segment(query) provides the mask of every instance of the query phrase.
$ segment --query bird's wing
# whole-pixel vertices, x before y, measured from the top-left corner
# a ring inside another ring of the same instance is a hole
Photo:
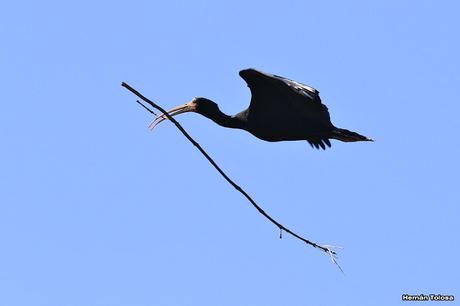
[[[304,137],[313,147],[326,149],[324,148],[331,145],[328,139],[327,134],[333,126],[331,122],[328,110],[326,106],[322,104],[319,95],[319,91],[312,87],[283,77],[263,72],[253,69],[241,70],[240,75],[246,82],[251,90],[252,97],[249,108],[245,112],[248,118],[253,124],[273,132],[289,136],[298,133],[299,137]]]
[[[292,90],[301,95],[313,101],[313,102],[317,102],[321,103],[321,100],[319,96],[319,91],[312,87],[298,82],[293,80],[276,75],[265,73],[263,73],[273,78],[281,81],[286,85]]]
[[[253,111],[270,112],[271,109],[274,112],[278,111],[294,112],[299,114],[303,114],[305,118],[312,121],[321,122],[326,125],[331,123],[328,110],[326,106],[322,104],[319,95],[319,91],[312,87],[283,77],[263,72],[253,69],[240,70],[240,75],[246,82],[251,90],[252,96],[251,102],[249,108]]]
[[[251,106],[257,106],[253,104],[264,103],[265,105],[271,101],[274,101],[275,97],[292,98],[296,100],[300,100],[306,103],[311,103],[324,109],[327,110],[326,106],[322,104],[319,95],[319,91],[312,87],[280,76],[253,69],[248,69],[240,71],[240,75],[246,82],[251,90],[253,97],[256,95],[256,99],[252,99]],[[269,99],[266,97],[272,97]]]

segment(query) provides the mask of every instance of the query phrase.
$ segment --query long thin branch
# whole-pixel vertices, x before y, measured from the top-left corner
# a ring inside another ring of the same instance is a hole
[[[257,210],[261,214],[280,229],[280,239],[282,231],[283,231],[304,242],[312,246],[321,250],[331,256],[332,261],[339,266],[340,270],[342,270],[336,260],[336,252],[334,251],[332,246],[323,246],[306,239],[287,228],[272,217],[261,208],[244,190],[231,179],[226,174],[214,161],[206,152],[185,130],[177,121],[162,108],[141,94],[129,85],[124,82],[121,85],[154,108],[157,109],[165,115],[182,133],[203,155],[230,185],[231,185],[247,199]],[[140,102],[136,101],[151,113],[155,114]]]

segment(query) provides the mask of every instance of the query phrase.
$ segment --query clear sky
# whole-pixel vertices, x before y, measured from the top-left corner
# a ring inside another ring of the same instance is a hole
[[[0,306],[158,305],[400,305],[402,294],[453,294],[460,300],[459,173],[460,4],[456,1],[410,1],[6,1],[0,10],[1,109],[0,114]],[[317,87],[335,125],[353,130],[375,139],[375,143],[344,143],[335,141],[327,151],[313,150],[306,141],[266,143],[243,131],[222,128],[196,114],[181,115],[178,120],[236,182],[240,184],[265,209],[286,226],[319,243],[343,246],[338,258],[347,275],[343,276],[326,255],[287,236],[280,240],[278,230],[258,213],[242,196],[229,186],[172,124],[165,122],[152,133],[146,128],[151,117],[135,103],[135,97],[119,85],[123,80],[168,109],[200,95],[217,101],[223,111],[232,115],[247,107],[251,94],[237,71],[251,66]]]

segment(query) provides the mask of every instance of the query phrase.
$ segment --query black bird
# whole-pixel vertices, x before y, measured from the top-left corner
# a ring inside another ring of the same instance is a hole
[[[172,116],[187,112],[196,112],[212,120],[223,127],[242,129],[249,132],[258,138],[269,142],[307,140],[312,147],[324,149],[331,146],[329,139],[335,139],[346,142],[365,141],[374,141],[355,132],[336,127],[331,123],[328,108],[322,103],[317,90],[311,87],[286,78],[252,69],[240,70],[239,74],[246,82],[251,91],[252,97],[249,107],[241,112],[233,116],[226,115],[221,111],[216,103],[208,99],[200,97],[194,98],[191,102],[175,107],[167,112]],[[161,114],[150,125],[151,129],[167,118]]]

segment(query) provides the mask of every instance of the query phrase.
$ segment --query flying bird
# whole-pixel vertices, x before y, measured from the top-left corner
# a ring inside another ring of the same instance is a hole
[[[187,112],[196,112],[212,120],[220,126],[245,130],[262,140],[271,142],[284,141],[293,141],[306,140],[312,147],[325,149],[331,146],[330,138],[346,142],[369,141],[373,140],[350,130],[335,127],[331,122],[328,109],[321,101],[318,90],[310,86],[279,76],[252,69],[240,70],[239,75],[245,80],[251,92],[252,96],[249,107],[235,115],[231,116],[223,113],[215,102],[202,97],[198,97],[189,102],[167,111],[172,116]],[[152,129],[167,118],[164,114],[157,117],[149,126]]]

